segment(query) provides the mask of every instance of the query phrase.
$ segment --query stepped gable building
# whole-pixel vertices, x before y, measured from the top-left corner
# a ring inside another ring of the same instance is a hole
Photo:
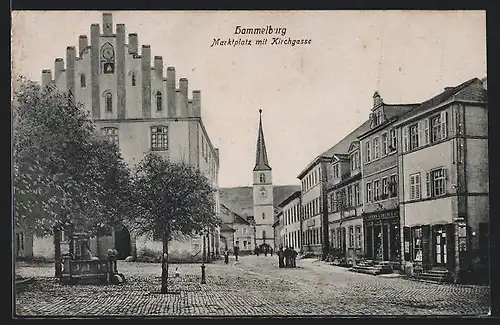
[[[218,186],[219,160],[219,150],[213,145],[201,116],[201,90],[193,90],[191,97],[188,90],[188,78],[180,78],[177,83],[175,67],[169,67],[165,70],[162,56],[153,56],[150,45],[140,45],[137,33],[128,33],[128,42],[124,23],[113,25],[113,17],[109,12],[102,15],[102,27],[98,24],[92,24],[90,28],[90,39],[85,35],[79,36],[78,49],[74,46],[68,46],[66,50],[66,59],[56,57],[53,70],[42,70],[42,86],[52,85],[63,91],[71,92],[76,101],[80,102],[97,125],[103,136],[118,144],[124,160],[131,166],[139,162],[147,152],[152,151],[167,159],[176,162],[182,161],[200,169],[213,184],[216,204],[215,211],[219,214],[220,204]],[[94,251],[94,255],[103,255],[109,247],[116,247],[121,258],[134,254],[143,247],[160,251],[162,242],[134,236],[124,228],[114,231],[111,239],[100,239],[100,252]],[[173,243],[171,254],[198,254],[203,244],[201,237]],[[217,230],[206,238],[206,252],[215,252],[220,245]],[[46,244],[52,245],[51,239],[41,239],[36,244],[44,251]]]
[[[399,206],[403,241],[401,247],[402,261],[406,268],[423,270],[423,276],[443,278],[450,277],[458,281],[473,275],[488,278],[489,248],[489,184],[488,161],[488,115],[486,79],[481,80],[474,78],[454,87],[446,87],[444,91],[402,116],[394,125],[398,130],[398,137],[401,144],[398,149]]]
[[[385,104],[379,93],[375,92],[373,96],[373,105],[370,116],[370,129],[358,136],[360,145],[361,161],[360,166],[363,180],[361,189],[364,193],[362,220],[361,228],[363,227],[365,255],[368,260],[390,261],[396,269],[400,267],[401,249],[401,236],[398,195],[398,169],[397,150],[398,146],[397,129],[393,126],[399,117],[417,107],[420,104]],[[353,231],[349,229],[349,239]]]

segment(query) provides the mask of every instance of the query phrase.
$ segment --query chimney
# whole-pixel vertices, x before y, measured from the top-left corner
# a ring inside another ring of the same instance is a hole
[[[175,89],[175,97],[176,109],[176,113],[175,117],[184,117],[182,114],[182,94],[180,89]]]
[[[171,117],[175,117],[177,116],[176,101],[176,85],[175,68],[173,67],[168,67],[167,70],[167,100],[168,116]]]
[[[110,13],[103,13],[103,18],[102,16],[103,22],[103,34],[106,36],[112,36],[113,34],[113,27],[112,14]]]
[[[129,54],[137,54],[138,52],[138,37],[136,33],[130,33],[129,36]]]
[[[52,82],[52,74],[50,69],[46,69],[42,70],[42,88],[43,88],[50,85]]]
[[[64,62],[63,58],[56,58],[55,61],[54,65],[55,69],[54,74],[54,80],[57,82],[58,79],[61,74],[64,70]]]
[[[86,35],[80,35],[79,38],[79,55],[80,59],[82,57],[84,52],[86,52],[88,45],[88,39]]]
[[[195,117],[201,117],[201,91],[199,90],[193,90],[192,95],[192,115]]]
[[[383,101],[379,93],[377,92],[379,91],[375,91],[374,95],[373,96],[373,107],[376,107],[382,104]]]
[[[180,102],[180,113],[182,117],[187,117],[189,116],[188,105],[188,79],[186,78],[180,78],[179,83],[180,97],[181,95]]]
[[[163,60],[162,56],[155,56],[154,59],[154,68],[155,72],[160,79],[161,81],[163,78]]]

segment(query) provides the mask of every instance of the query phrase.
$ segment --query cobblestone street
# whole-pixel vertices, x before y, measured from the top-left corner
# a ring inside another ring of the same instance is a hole
[[[161,264],[119,262],[118,268],[128,278],[124,285],[110,286],[98,285],[70,286],[60,285],[53,278],[54,266],[20,266],[15,273],[25,277],[34,277],[38,280],[16,295],[16,315],[21,316],[60,316],[173,315],[366,315],[482,315],[489,313],[489,287],[423,283],[395,277],[374,276],[355,273],[311,259],[298,260],[296,269],[278,269],[277,256],[244,256],[236,264],[233,259],[229,265],[219,262],[207,265],[207,284],[200,284],[201,270],[199,264],[170,265],[171,276],[177,266],[181,277],[170,280],[170,287],[181,289],[179,294],[159,295]]]

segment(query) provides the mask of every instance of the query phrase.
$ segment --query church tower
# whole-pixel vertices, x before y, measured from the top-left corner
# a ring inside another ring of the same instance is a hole
[[[256,151],[256,161],[253,170],[253,191],[254,219],[256,227],[256,233],[255,235],[257,247],[265,243],[272,247],[274,243],[274,233],[273,229],[274,217],[273,192],[272,177],[272,170],[268,161],[262,125],[262,110],[259,110],[260,118]]]

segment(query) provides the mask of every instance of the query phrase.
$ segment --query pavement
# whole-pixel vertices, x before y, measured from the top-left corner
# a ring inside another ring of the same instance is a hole
[[[180,289],[180,294],[159,294],[161,265],[151,263],[119,262],[117,269],[127,277],[127,283],[120,285],[92,285],[72,286],[59,284],[53,277],[54,265],[36,265],[18,264],[15,273],[25,277],[33,277],[37,280],[16,294],[16,316],[191,316],[241,316],[252,315],[275,316],[336,315],[487,315],[490,303],[489,286],[423,283],[396,277],[382,277],[357,273],[313,259],[298,260],[296,269],[279,269],[276,256],[251,256],[240,257],[237,263],[233,257],[227,266],[221,261],[206,265],[206,284],[201,284],[201,264],[170,265],[171,278],[168,285],[173,289]],[[176,266],[179,270],[180,278],[172,278]]]

